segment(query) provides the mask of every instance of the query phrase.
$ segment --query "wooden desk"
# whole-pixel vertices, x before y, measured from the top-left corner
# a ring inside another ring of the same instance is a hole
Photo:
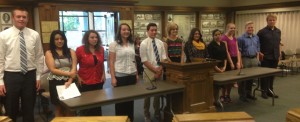
[[[242,75],[238,75],[239,71],[240,70],[234,70],[228,71],[221,73],[215,73],[214,76],[214,85],[222,85],[226,84],[231,83],[248,80],[252,79],[265,77],[269,76],[273,76],[279,73],[281,73],[281,71],[282,70],[273,68],[259,67],[254,67],[250,68],[246,68],[241,70],[244,74]]]
[[[187,114],[178,114],[174,116],[173,121],[174,122],[254,122],[254,118],[245,112],[217,112],[215,113],[205,113]]]
[[[299,122],[300,120],[300,108],[292,108],[294,109],[290,109],[287,113],[286,118],[286,122]]]
[[[250,80],[252,79],[265,77],[269,76],[273,76],[279,73],[281,73],[281,71],[282,70],[273,68],[257,67],[251,67],[253,68],[248,68],[242,69],[243,75],[238,75],[240,71],[240,70],[235,70],[228,71],[221,73],[215,73],[214,76],[214,84],[216,91],[219,91],[219,86],[226,84],[243,81]],[[214,95],[215,100],[218,100],[219,98],[219,92],[215,92]],[[255,91],[258,90],[259,84],[259,82],[257,86],[254,90],[253,93],[254,97],[255,95]],[[272,104],[274,107],[274,99],[272,96]],[[219,103],[223,109],[223,106],[221,102],[219,100]],[[271,91],[270,88],[269,91]]]
[[[5,116],[0,116],[0,122],[13,122],[9,117]]]
[[[100,90],[90,91],[81,93],[81,96],[74,98],[66,100],[61,101],[62,105],[69,109],[69,110],[73,111],[85,109],[111,104],[127,101],[149,97],[153,96],[169,94],[173,93],[182,92],[184,91],[184,85],[166,82],[162,81],[159,81],[153,84],[156,84],[157,89],[152,90],[148,90],[145,88],[150,86],[150,83],[141,84],[125,86],[121,87],[112,88],[108,88]]]
[[[50,122],[130,122],[129,118],[126,116],[97,116],[93,117],[56,117]]]

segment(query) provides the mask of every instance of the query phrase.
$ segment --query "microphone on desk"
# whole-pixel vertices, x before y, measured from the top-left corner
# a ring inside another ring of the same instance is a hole
[[[157,82],[156,81],[155,77],[153,80],[150,79],[146,72],[144,72],[148,80],[149,80],[151,84],[152,85],[146,88],[148,90],[153,90],[157,88],[153,83],[153,82]]]
[[[242,70],[242,68],[240,68],[238,74],[239,75],[245,75],[245,74]]]

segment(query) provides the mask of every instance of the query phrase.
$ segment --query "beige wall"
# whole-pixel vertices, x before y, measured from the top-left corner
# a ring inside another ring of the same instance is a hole
[[[258,5],[263,4],[278,3],[285,2],[300,1],[300,0],[139,0],[139,4],[138,2],[136,5],[155,6],[182,6],[201,7],[224,7],[241,6]]]

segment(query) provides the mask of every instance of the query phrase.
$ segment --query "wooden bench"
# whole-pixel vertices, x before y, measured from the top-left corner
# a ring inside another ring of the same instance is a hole
[[[204,113],[186,114],[178,114],[174,116],[173,121],[174,122],[226,122],[255,122],[255,121],[252,116],[251,116],[245,112],[217,112],[215,113]]]
[[[56,117],[50,122],[130,122],[130,119],[126,116],[94,116],[90,117]]]
[[[13,122],[9,117],[5,116],[0,116],[0,122]]]
[[[292,108],[294,109],[290,109],[287,113],[286,118],[286,122],[300,122],[300,108]]]

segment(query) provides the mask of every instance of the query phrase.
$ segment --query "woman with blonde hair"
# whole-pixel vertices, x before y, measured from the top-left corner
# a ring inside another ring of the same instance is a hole
[[[222,41],[226,44],[227,48],[227,64],[226,71],[240,69],[241,67],[241,59],[239,51],[237,39],[236,40],[235,33],[236,27],[234,23],[228,23],[226,27],[226,31],[224,35],[221,38]],[[226,103],[230,103],[231,101],[230,95],[231,89],[233,85],[234,84],[227,84],[223,90],[222,88],[222,96],[220,97],[221,101],[225,102]]]
[[[183,41],[182,39],[178,37],[178,29],[179,29],[177,24],[173,22],[169,22],[166,28],[168,37],[167,38],[165,41],[166,45],[165,44],[166,54],[168,57],[169,61],[174,62],[183,63],[184,61],[184,53],[183,49],[184,49]]]

